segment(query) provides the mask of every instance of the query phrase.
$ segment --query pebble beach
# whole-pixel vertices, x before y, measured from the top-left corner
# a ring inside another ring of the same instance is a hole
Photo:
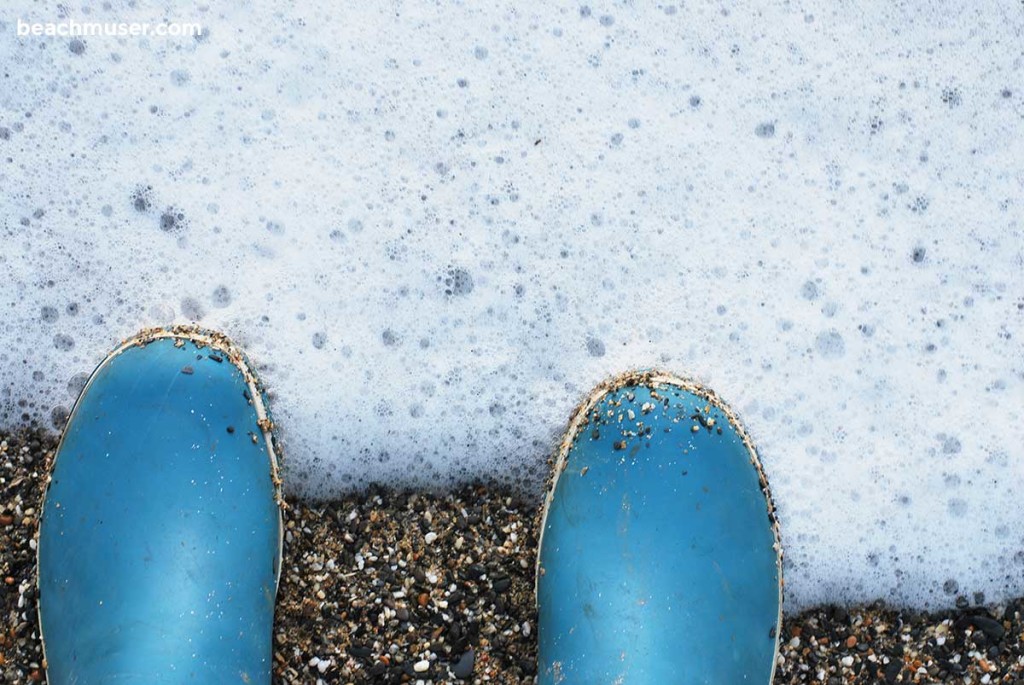
[[[537,639],[533,594],[538,512],[535,507],[497,486],[480,484],[442,495],[379,488],[324,504],[289,501],[285,516],[286,544],[277,608],[273,659],[275,684],[312,683],[491,683],[527,685],[535,682]],[[775,682],[832,685],[843,683],[1024,683],[1024,598],[993,607],[981,596],[959,597],[954,610],[935,614],[889,608],[880,602],[868,606],[818,607],[785,617]],[[57,442],[51,433],[24,431],[0,436],[0,681],[13,684],[46,681],[36,612],[35,539],[46,472]]]

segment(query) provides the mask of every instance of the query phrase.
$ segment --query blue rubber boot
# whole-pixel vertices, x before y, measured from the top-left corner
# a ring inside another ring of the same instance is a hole
[[[752,444],[729,409],[709,391],[663,373],[630,374],[601,386],[578,410],[557,457],[542,526],[537,578],[540,683],[623,685],[771,684],[777,652],[781,602],[781,553],[770,495]]]
[[[38,550],[40,623],[49,685],[270,684],[273,613],[281,562],[281,496],[270,420],[261,388],[243,356],[225,337],[188,328],[147,331],[119,347],[97,367],[75,406],[58,447],[44,504]]]

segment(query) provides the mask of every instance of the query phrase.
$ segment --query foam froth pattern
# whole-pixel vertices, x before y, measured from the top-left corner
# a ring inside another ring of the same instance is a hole
[[[1024,20],[1019,3],[704,3],[257,3],[236,8],[119,1],[67,7],[14,0],[0,21],[0,426],[61,422],[92,368],[118,341],[144,327],[193,321],[228,333],[258,362],[282,431],[289,493],[324,498],[374,482],[435,489],[482,477],[521,487],[540,500],[546,464],[574,407],[598,381],[627,368],[663,368],[711,386],[737,410],[758,445],[783,522],[788,606],[882,598],[921,607],[949,606],[959,594],[991,601],[1024,593],[1024,263],[1021,219],[1024,151]],[[199,21],[206,27],[198,38],[16,37],[18,17],[26,21]]]

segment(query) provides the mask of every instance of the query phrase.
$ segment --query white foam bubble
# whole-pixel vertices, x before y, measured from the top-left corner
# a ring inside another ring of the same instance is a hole
[[[290,492],[324,497],[374,481],[423,487],[490,478],[540,492],[545,462],[575,404],[597,380],[628,367],[661,366],[708,383],[737,408],[760,446],[782,517],[789,605],[880,598],[925,607],[950,604],[958,593],[984,592],[989,601],[1024,592],[1024,510],[1018,503],[1024,468],[1021,196],[1024,122],[1019,9],[993,2],[844,8],[828,2],[794,5],[564,6],[523,2],[479,8],[307,2],[299,8],[211,9],[171,19],[203,22],[204,39],[85,39],[16,38],[9,19],[0,28],[0,236],[0,424],[59,419],[106,350],[141,327],[196,319],[235,337],[261,365],[285,439]],[[161,21],[164,11],[96,8],[93,20]],[[56,22],[34,3],[18,0],[8,16]]]

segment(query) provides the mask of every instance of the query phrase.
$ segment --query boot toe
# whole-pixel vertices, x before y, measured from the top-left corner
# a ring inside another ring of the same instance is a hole
[[[72,412],[55,459],[46,496],[39,540],[40,617],[50,685],[69,683],[269,683],[273,611],[280,561],[281,526],[276,462],[263,398],[245,360],[225,342],[200,336],[161,335],[121,347],[97,368]]]
[[[647,374],[627,377],[599,390],[579,411],[562,448],[545,511],[538,567],[539,654],[541,683],[771,683],[777,647],[781,574],[777,531],[766,483],[751,443],[730,410],[712,394],[681,380]]]

